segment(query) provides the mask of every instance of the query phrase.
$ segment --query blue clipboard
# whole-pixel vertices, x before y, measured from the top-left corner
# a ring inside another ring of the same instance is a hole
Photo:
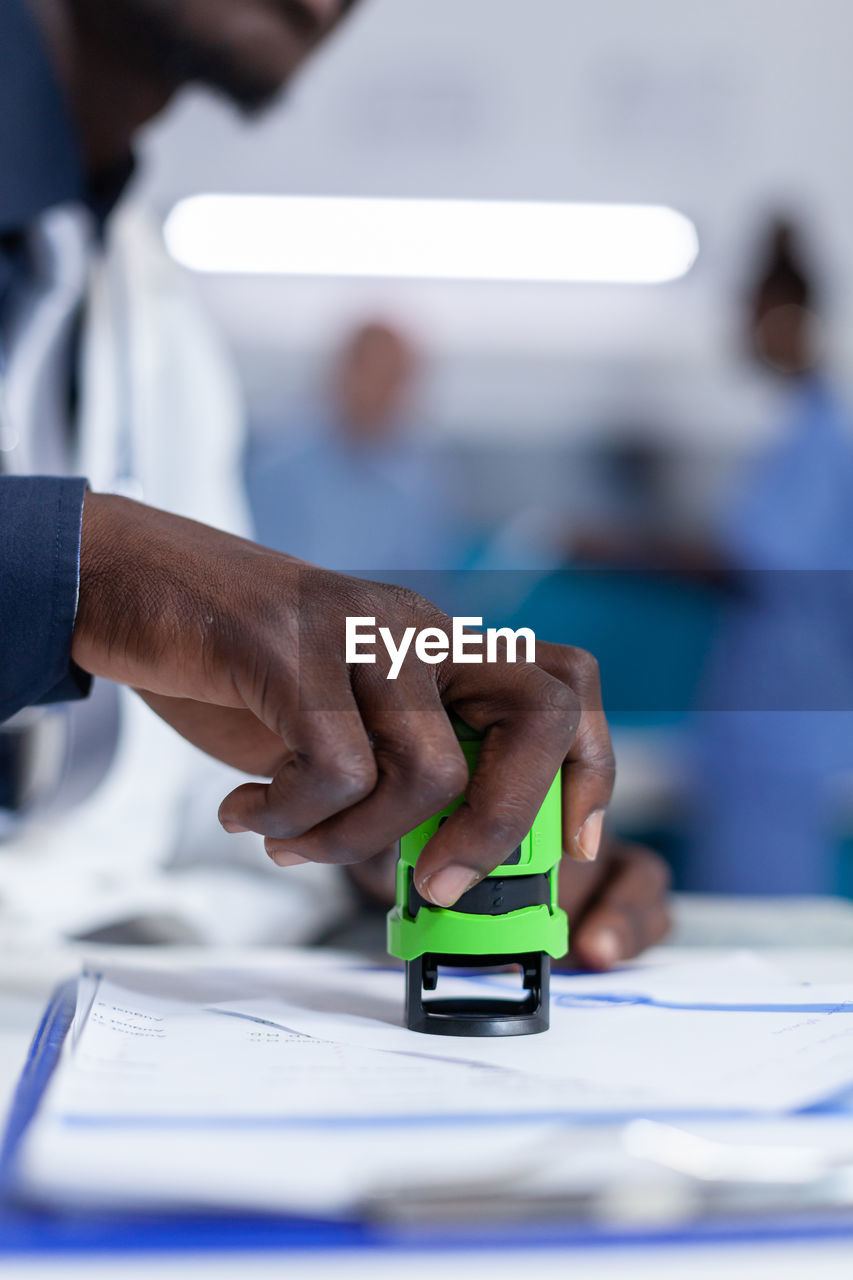
[[[343,1251],[457,1252],[508,1247],[551,1248],[593,1247],[616,1248],[694,1244],[698,1246],[798,1239],[853,1240],[853,1214],[738,1220],[707,1221],[676,1229],[603,1229],[598,1226],[556,1221],[443,1227],[399,1228],[362,1222],[220,1211],[130,1212],[57,1211],[34,1207],[21,1200],[16,1191],[16,1162],[21,1143],[55,1069],[76,1009],[77,981],[63,983],[52,996],[35,1035],[14,1096],[0,1150],[0,1256],[51,1255],[189,1253]]]

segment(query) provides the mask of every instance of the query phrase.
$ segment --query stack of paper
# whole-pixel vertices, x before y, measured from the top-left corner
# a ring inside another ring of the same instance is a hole
[[[26,1190],[44,1197],[100,1203],[214,1204],[333,1213],[353,1212],[375,1195],[455,1178],[460,1184],[513,1173],[542,1153],[577,1146],[593,1124],[617,1125],[635,1116],[677,1117],[682,1121],[782,1115],[821,1101],[853,1084],[853,990],[793,984],[769,965],[747,954],[711,962],[629,969],[607,975],[554,975],[551,1030],[543,1035],[496,1039],[434,1037],[408,1032],[402,1025],[403,975],[347,957],[283,966],[279,976],[211,972],[177,975],[129,970],[87,975],[80,983],[77,1012],[61,1060],[22,1148],[20,1174]],[[506,975],[442,978],[442,994],[459,994],[518,982]]]

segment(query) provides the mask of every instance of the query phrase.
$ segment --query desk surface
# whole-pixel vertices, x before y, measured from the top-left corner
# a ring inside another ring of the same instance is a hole
[[[846,1247],[809,1243],[800,1245],[719,1247],[700,1249],[681,1246],[664,1250],[609,1250],[537,1251],[533,1265],[530,1253],[512,1250],[444,1255],[421,1260],[411,1253],[374,1256],[339,1254],[300,1257],[297,1264],[283,1263],[282,1257],[232,1254],[227,1257],[165,1258],[131,1261],[113,1258],[33,1261],[3,1264],[3,1280],[235,1280],[281,1280],[289,1275],[299,1280],[435,1280],[438,1267],[448,1280],[515,1280],[534,1273],[536,1280],[686,1280],[793,1280],[850,1280],[852,1252]]]
[[[792,976],[803,981],[848,981],[853,973],[853,905],[832,900],[781,900],[681,899],[677,905],[673,952],[684,948],[693,959],[711,943],[773,949],[773,960]],[[280,964],[281,954],[271,950],[202,952],[197,948],[112,948],[87,946],[39,947],[21,945],[0,947],[0,1106],[4,1111],[45,1001],[58,980],[78,972],[82,957],[171,967],[191,967],[201,962],[258,968]],[[680,1280],[689,1266],[691,1280],[726,1274],[726,1280],[800,1280],[808,1268],[809,1280],[848,1280],[853,1271],[853,1245],[807,1242],[780,1246],[759,1244],[691,1248],[671,1247],[631,1252],[631,1280]],[[245,1280],[281,1275],[282,1260],[269,1255],[124,1260],[94,1258],[4,1261],[3,1277],[32,1280],[121,1277],[130,1280],[214,1280],[238,1274]],[[299,1257],[299,1275],[307,1280],[324,1277],[381,1280],[405,1272],[406,1280],[434,1279],[438,1258],[420,1259],[410,1252],[369,1257],[338,1253]],[[625,1280],[625,1250],[573,1250],[570,1264],[564,1250],[536,1252],[537,1280],[565,1277],[568,1269],[585,1280]],[[483,1252],[442,1256],[440,1265],[452,1275],[455,1262],[469,1280],[479,1276],[502,1280],[530,1268],[531,1258],[504,1249],[492,1256]]]

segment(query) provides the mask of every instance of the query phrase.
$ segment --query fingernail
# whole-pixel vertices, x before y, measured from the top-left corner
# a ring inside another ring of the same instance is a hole
[[[221,821],[221,825],[225,831],[232,834],[243,833],[249,829],[232,820],[222,819]]]
[[[442,907],[451,907],[461,895],[480,881],[482,875],[468,867],[460,865],[452,865],[429,875],[420,888],[421,893],[433,904]]]
[[[602,967],[610,967],[619,962],[622,957],[621,941],[614,929],[604,927],[594,935],[594,950],[597,963]]]
[[[597,810],[590,814],[581,827],[576,838],[576,843],[581,854],[587,861],[594,861],[598,855],[602,834],[604,815],[604,810]]]
[[[275,864],[279,867],[290,867],[307,863],[309,860],[290,851],[268,852],[268,855]]]

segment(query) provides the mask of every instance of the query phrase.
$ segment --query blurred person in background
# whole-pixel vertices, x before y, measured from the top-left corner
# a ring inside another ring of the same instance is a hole
[[[326,387],[310,421],[301,420],[295,430],[266,430],[256,438],[248,453],[247,480],[256,536],[261,543],[325,566],[366,575],[396,570],[439,570],[455,567],[457,537],[454,532],[444,476],[434,453],[413,420],[422,358],[411,341],[399,328],[377,320],[365,321],[347,335],[333,361]]]
[[[269,102],[351,6],[346,0],[210,0],[112,0],[4,0],[0,10],[0,338],[4,364],[0,491],[0,718],[0,814],[6,839],[0,869],[4,924],[56,936],[107,936],[220,941],[304,941],[326,923],[342,878],[328,865],[307,864],[291,846],[313,836],[317,819],[302,820],[294,840],[268,838],[270,856],[295,869],[272,893],[255,831],[269,832],[269,807],[285,803],[274,787],[249,784],[231,793],[221,810],[227,842],[212,818],[226,783],[180,736],[245,773],[285,779],[291,762],[310,769],[293,802],[327,805],[327,822],[352,822],[352,786],[341,808],[339,771],[318,775],[314,753],[296,756],[250,701],[232,702],[240,680],[293,658],[282,646],[286,599],[300,566],[220,531],[246,526],[237,474],[243,416],[225,358],[144,216],[120,200],[132,173],[135,135],[188,83],[204,83],[251,113]],[[658,938],[665,927],[665,879],[654,856],[605,846],[597,863],[566,869],[564,891],[575,917],[574,946],[589,963],[607,965]],[[411,733],[401,720],[392,770],[363,736],[380,784],[360,782],[361,842],[374,841],[377,818],[396,830],[427,777],[411,755]],[[335,635],[351,584],[318,570],[312,640],[300,657],[300,678],[342,675],[340,661],[323,662],[322,639]],[[601,749],[591,762],[585,791],[567,790],[568,810],[609,789],[609,754]],[[592,803],[593,827],[578,823],[566,846],[579,852],[582,833],[597,847],[604,803]],[[360,603],[383,605],[397,596],[362,586]],[[578,750],[594,754],[598,737],[585,722]],[[470,860],[490,855],[489,833],[481,829]],[[300,879],[325,877],[310,893],[299,895]],[[475,828],[488,803],[468,815]]]
[[[728,495],[705,533],[677,538],[646,516],[634,524],[623,519],[571,538],[572,563],[640,571],[614,580],[635,628],[643,625],[642,595],[652,602],[664,591],[685,608],[672,614],[669,627],[670,669],[677,669],[679,649],[698,646],[685,584],[703,585],[717,595],[709,654],[702,639],[695,655],[700,709],[692,716],[685,887],[722,892],[764,894],[827,893],[836,886],[837,833],[832,802],[841,774],[853,768],[853,441],[850,409],[827,369],[822,328],[822,306],[795,226],[776,220],[764,228],[745,302],[744,338],[749,358],[775,380],[780,396],[776,431],[730,481]],[[660,700],[660,712],[685,708],[686,688],[669,696],[656,659],[667,650],[657,645],[646,677]],[[632,654],[622,645],[615,659],[617,682]],[[605,687],[612,681],[605,665]]]
[[[703,694],[704,709],[695,722],[697,757],[692,793],[689,885],[703,888],[752,893],[829,893],[837,883],[838,825],[832,800],[841,772],[853,769],[853,442],[850,407],[827,371],[821,302],[796,227],[778,221],[765,234],[747,304],[746,342],[751,356],[776,379],[783,398],[776,432],[738,476],[718,519],[708,566],[730,576],[732,590],[727,593]]]

